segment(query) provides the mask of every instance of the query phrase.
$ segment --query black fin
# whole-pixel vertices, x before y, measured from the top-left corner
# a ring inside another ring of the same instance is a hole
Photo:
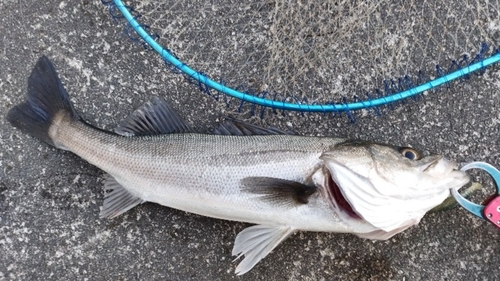
[[[28,79],[28,84],[27,99],[25,102],[15,106],[7,114],[6,119],[14,126],[25,132],[51,145],[55,145],[48,134],[50,127],[56,114],[61,111],[67,111],[74,120],[79,119],[78,115],[74,109],[53,65],[46,56],[42,56],[37,62]]]
[[[174,133],[183,133],[192,132],[191,128],[183,121],[176,111],[171,108],[164,100],[158,97],[154,97],[152,100],[146,103],[136,110],[119,124],[115,131],[118,134],[126,136],[133,136],[156,135]]]
[[[275,178],[267,177],[248,177],[241,180],[241,189],[248,192],[262,195],[262,199],[272,202],[278,203],[295,204],[307,204],[309,196],[310,196],[317,191],[317,187],[313,185],[311,186],[303,184],[298,182]]]
[[[105,188],[104,188],[106,192],[104,202],[99,215],[101,219],[102,218],[113,218],[122,214],[132,208],[140,204],[145,202],[145,201],[131,194],[125,189],[110,175],[106,175]]]
[[[279,129],[273,127],[265,128],[247,123],[242,121],[230,118],[227,118],[214,132],[214,134],[221,135],[236,135],[240,136],[259,135],[295,135],[295,132],[286,132]]]

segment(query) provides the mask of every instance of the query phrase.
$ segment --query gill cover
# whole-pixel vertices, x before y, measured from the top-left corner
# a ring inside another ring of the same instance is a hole
[[[469,179],[465,173],[456,170],[456,164],[436,155],[414,160],[410,160],[393,147],[384,145],[368,143],[344,143],[325,153],[321,157],[331,174],[332,178],[338,185],[343,195],[357,214],[372,225],[386,232],[393,232],[398,229],[403,230],[410,226],[417,224],[427,211],[438,205],[448,197],[450,188],[459,188],[467,183]]]

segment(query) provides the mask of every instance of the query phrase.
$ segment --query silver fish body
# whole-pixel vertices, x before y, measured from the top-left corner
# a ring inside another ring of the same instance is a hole
[[[278,130],[262,128],[234,120],[222,124],[215,134],[201,134],[192,131],[164,101],[156,99],[140,108],[120,124],[115,133],[103,131],[83,122],[73,108],[52,64],[43,56],[33,70],[29,80],[27,101],[10,110],[7,119],[15,126],[56,147],[71,151],[107,173],[105,200],[101,212],[101,217],[114,217],[144,202],[152,202],[181,210],[216,218],[257,224],[244,230],[236,237],[233,255],[246,256],[235,270],[239,275],[247,272],[282,241],[297,230],[353,233],[361,237],[375,239],[386,239],[417,223],[427,211],[438,205],[449,196],[449,189],[461,187],[469,181],[468,175],[457,169],[456,164],[438,155],[424,157],[411,148],[401,148],[380,144],[325,137],[310,137],[290,135]]]
[[[344,141],[344,139],[278,135],[234,136],[201,134],[191,133],[136,137],[126,137],[97,130],[79,122],[57,126],[59,130],[50,137],[56,139],[60,147],[71,151],[109,174],[130,193],[146,201],[210,217],[259,224],[276,224],[289,225],[296,229],[315,231],[356,232],[368,232],[376,229],[366,224],[344,222],[332,208],[327,190],[322,190],[309,198],[309,202],[296,207],[276,202],[255,199],[258,195],[243,191],[240,184],[241,180],[251,177],[265,177],[289,180],[304,183],[313,183],[313,175],[323,172],[324,166],[321,155],[335,145]]]

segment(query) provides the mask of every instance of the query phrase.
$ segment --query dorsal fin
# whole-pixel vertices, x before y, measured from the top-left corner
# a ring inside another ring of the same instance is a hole
[[[236,135],[240,136],[259,135],[295,135],[295,132],[287,132],[273,127],[265,128],[238,120],[231,118],[226,118],[222,124],[214,131],[214,134],[221,135]]]
[[[191,128],[182,120],[175,110],[174,110],[162,99],[158,97],[154,97],[152,100],[146,103],[136,110],[121,122],[115,130],[115,133],[126,136],[133,136],[156,135],[174,133],[183,133],[192,132]]]

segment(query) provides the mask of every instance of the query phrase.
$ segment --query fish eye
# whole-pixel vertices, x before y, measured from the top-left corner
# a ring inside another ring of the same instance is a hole
[[[405,147],[400,149],[400,153],[405,157],[411,160],[416,160],[420,159],[420,153],[416,150],[412,148]]]

